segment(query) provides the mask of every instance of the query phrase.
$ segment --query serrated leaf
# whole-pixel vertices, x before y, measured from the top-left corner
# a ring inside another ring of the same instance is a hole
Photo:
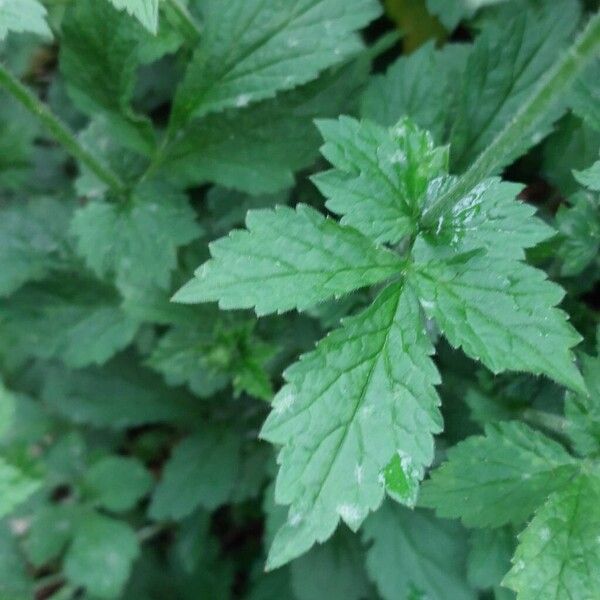
[[[547,280],[545,273],[518,261],[498,256],[480,256],[477,250],[463,255],[449,255],[443,246],[438,252],[448,254],[443,258],[435,258],[436,251],[422,240],[417,240],[414,250],[417,262],[409,280],[414,282],[427,317],[434,319],[450,343],[455,347],[461,347],[468,356],[480,361],[496,374],[508,370],[543,374],[572,389],[585,392],[585,385],[574,363],[570,348],[578,343],[581,338],[568,322],[566,314],[554,307],[563,299],[564,291],[559,286]]]
[[[113,512],[122,512],[130,509],[145,495],[150,491],[153,481],[150,474],[139,461],[131,457],[109,456],[94,463],[86,472],[83,482],[87,493],[93,500],[106,509]]]
[[[317,156],[320,138],[312,120],[318,118],[332,117],[354,108],[359,90],[366,78],[367,72],[363,63],[356,63],[322,75],[319,79],[298,89],[280,94],[276,99],[262,101],[243,109],[231,109],[218,114],[210,114],[200,120],[192,121],[165,150],[157,173],[163,178],[181,187],[211,182],[252,194],[272,193],[291,186],[294,180],[293,172],[310,166]]]
[[[330,537],[341,519],[356,530],[369,512],[378,508],[385,494],[383,470],[397,452],[404,459],[403,468],[421,474],[433,457],[433,434],[441,429],[438,397],[434,387],[439,381],[439,376],[430,358],[433,349],[425,331],[416,297],[410,288],[395,283],[382,292],[374,303],[362,313],[345,321],[342,327],[332,333],[284,373],[287,383],[274,399],[272,411],[260,435],[271,443],[284,445],[279,457],[280,469],[277,480],[276,499],[278,503],[291,505],[287,521],[278,532],[269,555],[268,567],[274,568],[305,552],[317,541],[321,542]]]
[[[523,423],[512,421],[486,426],[485,436],[473,436],[455,446],[448,452],[448,461],[436,470],[422,488],[421,504],[434,509],[440,517],[459,518],[469,527],[497,527],[508,523],[519,524],[525,521],[549,494],[567,484],[578,470],[577,461],[570,456],[561,445]]]
[[[38,490],[41,484],[40,480],[32,478],[15,466],[0,457],[0,518],[3,518],[9,514]]]
[[[312,177],[313,181],[327,199],[326,206],[333,212],[342,216],[341,223],[355,228],[379,243],[396,243],[403,237],[414,232],[417,216],[422,206],[429,181],[447,172],[448,148],[435,148],[430,134],[418,128],[406,117],[390,128],[385,129],[369,121],[360,121],[347,117],[341,117],[335,121],[322,121],[316,122],[325,141],[320,151],[335,168]]]
[[[155,491],[149,511],[150,516],[157,520],[171,519],[180,520],[188,516],[199,507],[214,510],[227,501],[232,494],[239,469],[240,437],[235,431],[225,431],[217,427],[204,427],[201,432],[184,439],[175,449],[163,472],[162,478]]]
[[[574,33],[579,20],[580,10],[579,4],[573,0],[559,0],[549,3],[531,4],[524,9],[517,11],[509,4],[502,8],[497,17],[477,39],[466,67],[461,99],[451,136],[451,161],[454,172],[463,172],[511,119],[541,77],[555,61]],[[560,114],[561,108],[557,107],[540,122],[533,122],[528,130],[521,132],[521,142],[518,148],[513,148],[510,156],[503,157],[502,164],[507,164],[537,143],[550,131],[551,124]]]
[[[65,234],[72,211],[72,204],[64,199],[42,198],[28,201],[13,201],[0,208],[0,237],[3,241],[0,245],[0,296],[6,296],[14,292],[27,282],[42,279],[53,269],[57,269],[69,263],[69,247]]]
[[[427,6],[430,12],[439,18],[446,28],[450,31],[454,30],[459,23],[464,20],[473,17],[478,9],[488,6],[508,1],[506,0],[427,0]]]
[[[165,288],[169,286],[171,272],[177,265],[177,249],[199,237],[201,231],[195,220],[195,215],[184,194],[163,186],[149,184],[138,188],[127,203],[92,202],[75,212],[71,226],[72,232],[76,236],[79,253],[84,257],[88,266],[100,276],[114,275],[119,286],[154,285]]]
[[[458,86],[461,76],[465,69],[470,47],[464,44],[447,44],[441,49],[435,49],[434,42],[428,42],[408,56],[403,55],[392,64],[384,75],[372,75],[361,99],[361,116],[371,119],[384,126],[389,127],[393,125],[402,117],[409,116],[416,124],[430,132],[437,143],[441,143],[447,139],[449,127],[459,90]]]
[[[50,29],[46,21],[46,16],[47,12],[44,6],[37,0],[4,0],[0,5],[0,40],[6,37],[8,32],[27,32],[34,33],[51,38],[52,34]]]
[[[225,6],[221,0],[205,0],[202,5],[203,27],[201,40],[175,98],[171,127],[176,130],[192,117],[200,117],[212,112],[233,107],[242,108],[253,102],[274,96],[278,91],[292,88],[316,78],[322,70],[346,59],[362,47],[360,39],[354,32],[379,15],[381,9],[376,0],[230,0]]]
[[[534,518],[519,538],[519,544],[513,558],[513,567],[502,583],[517,592],[517,600],[537,600],[542,598],[549,600],[592,600],[600,596],[600,572],[597,568],[600,557],[600,545],[597,540],[600,529],[600,480],[597,474],[588,473],[580,475],[567,486],[553,494],[537,512]]]
[[[465,567],[467,548],[465,531],[458,524],[433,518],[430,513],[421,510],[411,511],[388,502],[366,521],[363,530],[363,539],[370,545],[367,555],[367,569],[379,592],[384,600],[408,599],[449,600],[474,600],[478,594],[467,584]]]
[[[584,355],[580,357],[582,371],[589,394],[577,394],[568,392],[565,401],[565,415],[567,419],[567,431],[574,443],[576,450],[583,455],[593,455],[600,452],[600,357],[594,357]]]
[[[86,518],[81,519],[65,558],[64,571],[67,579],[75,585],[83,587],[97,598],[106,599],[118,598],[129,576],[132,562],[136,559],[140,552],[137,538],[133,530],[125,523],[91,512]]]
[[[525,249],[533,247],[556,234],[555,230],[533,215],[537,212],[533,206],[516,199],[522,189],[521,185],[502,181],[498,178],[490,178],[483,181],[466,194],[438,221],[435,231],[423,232],[422,237],[433,245],[448,247],[455,255],[465,254],[478,249],[485,249],[486,255],[503,259],[525,259]],[[450,186],[456,178],[451,177],[433,182],[429,187],[428,194],[434,197],[442,193],[446,186]]]
[[[174,301],[189,303],[218,301],[221,308],[254,308],[258,315],[285,311],[295,308],[302,310],[323,301],[384,280],[398,272],[402,264],[400,258],[384,248],[377,247],[355,229],[343,226],[325,217],[307,205],[300,204],[294,209],[280,206],[274,209],[249,211],[246,218],[246,230],[234,230],[228,236],[210,244],[212,259],[197,269],[194,278],[175,295]]]
[[[110,0],[117,9],[126,11],[131,15],[138,19],[141,24],[152,33],[156,34],[158,30],[159,0]]]

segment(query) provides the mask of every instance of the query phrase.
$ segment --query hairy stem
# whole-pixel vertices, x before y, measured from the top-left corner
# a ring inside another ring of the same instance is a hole
[[[185,36],[188,41],[194,44],[198,39],[201,33],[201,28],[190,13],[186,6],[182,4],[180,0],[166,0],[164,6],[167,13],[177,25],[179,29]]]
[[[510,156],[520,144],[524,132],[532,130],[549,112],[589,62],[600,53],[600,13],[596,13],[590,20],[586,27],[563,57],[550,69],[529,98],[511,120],[473,164],[456,182],[448,191],[440,196],[424,210],[421,222],[426,227],[433,226],[445,212],[482,180],[495,172],[500,168],[505,157]]]
[[[41,122],[58,142],[75,158],[89,169],[114,192],[118,194],[125,192],[125,186],[117,174],[116,174],[85,148],[68,128],[38,97],[19,81],[4,65],[0,63],[0,85]]]

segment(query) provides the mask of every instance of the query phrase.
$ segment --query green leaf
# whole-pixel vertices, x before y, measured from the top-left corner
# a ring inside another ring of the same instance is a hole
[[[154,184],[139,187],[127,203],[92,202],[75,212],[71,228],[77,239],[79,252],[85,259],[88,266],[100,276],[114,275],[120,288],[135,285],[155,285],[165,288],[169,287],[171,271],[177,266],[177,251],[179,247],[197,239],[201,231],[195,220],[195,215],[184,194]]]
[[[275,397],[272,411],[260,435],[274,444],[284,445],[278,460],[280,467],[276,491],[276,502],[291,505],[287,521],[279,531],[269,554],[268,567],[274,568],[305,552],[317,541],[322,542],[331,536],[341,518],[355,531],[370,512],[376,510],[384,499],[385,485],[384,469],[396,454],[402,459],[401,464],[407,475],[422,478],[424,469],[433,459],[433,434],[441,430],[441,416],[438,410],[439,400],[434,387],[440,380],[430,355],[434,352],[425,330],[417,300],[412,289],[395,284],[385,289],[370,307],[357,316],[346,319],[341,328],[328,335],[313,352],[305,355],[284,373],[287,383]],[[414,496],[401,499],[408,504],[414,504]]]
[[[461,518],[465,525],[475,527],[496,527],[509,523],[522,524],[549,494],[567,484],[578,469],[577,462],[557,443],[523,423],[513,421],[486,426],[485,436],[473,436],[460,443],[449,451],[447,462],[433,472],[431,479],[423,485],[421,500],[422,505],[436,509],[438,516],[449,518]]]
[[[556,226],[562,237],[558,251],[558,255],[562,259],[561,272],[563,276],[575,276],[580,274],[591,264],[596,261],[600,250],[600,199],[587,192],[579,192],[569,199],[570,206],[561,205],[556,216]]]
[[[36,511],[26,538],[24,545],[27,556],[34,566],[39,568],[60,555],[73,535],[74,528],[80,515],[79,507],[71,504],[58,504],[42,507]]]
[[[367,569],[379,592],[384,600],[423,598],[430,600],[475,600],[478,594],[467,584],[465,564],[467,549],[465,532],[458,524],[433,518],[427,511],[411,511],[388,502],[365,522],[363,538],[370,545],[367,555]]]
[[[497,17],[477,39],[468,61],[457,113],[451,136],[451,159],[454,171],[463,172],[513,117],[515,113],[570,40],[579,22],[580,8],[578,3],[573,0],[557,0],[550,3],[531,3],[527,8],[516,11],[510,2],[503,6]],[[531,129],[521,132],[521,143],[510,155],[503,157],[503,164],[509,163],[543,138],[550,130],[551,124],[560,114],[560,106],[539,123],[534,123]]]
[[[600,161],[596,161],[591,167],[582,171],[575,171],[574,173],[575,177],[580,184],[589,189],[596,192],[600,192]]]
[[[44,384],[41,395],[43,400],[51,409],[72,422],[110,429],[119,429],[157,423],[189,423],[198,418],[197,401],[180,390],[170,390],[163,385],[160,377],[148,370],[142,368],[126,355],[110,362],[101,368],[94,367],[83,370],[68,370],[58,365],[47,366],[42,373]]]
[[[326,205],[329,210],[342,216],[341,223],[355,228],[379,243],[396,243],[406,235],[414,232],[417,217],[423,204],[429,181],[447,172],[448,148],[435,148],[431,136],[426,132],[419,129],[407,117],[388,130],[368,121],[359,121],[344,116],[335,121],[321,121],[317,123],[325,142],[321,152],[335,168],[314,176],[313,181],[327,199]]]
[[[87,470],[83,482],[87,493],[93,500],[106,509],[113,512],[120,512],[128,510],[135,506],[140,499],[150,491],[153,481],[151,475],[138,460],[130,457],[108,456],[98,461]]]
[[[274,96],[278,91],[292,88],[316,78],[321,71],[348,58],[362,48],[361,40],[354,32],[379,15],[381,9],[375,0],[281,0],[274,2],[267,0],[230,0],[225,6],[221,0],[205,0],[202,5],[203,23],[202,37],[175,98],[171,127],[176,130],[192,117],[202,117],[208,113],[232,107],[242,108],[253,102]]]
[[[559,286],[548,281],[545,273],[516,260],[497,255],[485,256],[479,255],[477,250],[467,254],[452,255],[445,247],[438,248],[428,245],[421,237],[414,246],[417,263],[409,276],[418,291],[422,307],[429,318],[434,318],[448,341],[455,347],[461,347],[467,355],[480,361],[496,374],[508,370],[543,374],[568,387],[585,393],[585,385],[574,363],[570,348],[578,343],[581,338],[568,322],[565,313],[554,307],[563,299],[564,291]]]
[[[38,34],[47,37],[52,37],[51,31],[46,21],[46,8],[37,0],[4,0],[0,5],[0,40],[6,37],[8,32],[29,32]]]
[[[600,597],[600,571],[597,567],[600,557],[600,545],[597,540],[600,529],[600,480],[597,474],[582,474],[551,497],[537,512],[534,518],[519,538],[519,544],[513,558],[513,566],[502,584],[516,591],[518,600],[570,600],[577,599],[586,600]]]
[[[6,296],[14,292],[27,282],[42,279],[51,271],[68,264],[69,248],[65,233],[72,211],[72,204],[64,199],[41,198],[28,201],[21,200],[8,203],[0,209],[0,237],[3,241],[0,245],[0,296]]]
[[[231,497],[239,470],[240,437],[234,430],[225,431],[215,426],[203,428],[201,432],[195,434],[183,440],[175,449],[163,472],[162,478],[155,491],[149,511],[150,516],[157,520],[171,519],[180,520],[190,515],[196,509],[200,507],[210,510],[216,509]]]
[[[113,290],[87,278],[81,278],[72,274],[64,274],[60,277],[37,284],[30,284],[22,288],[10,298],[0,303],[0,352],[10,351],[14,358],[36,357],[45,359],[60,358],[68,365],[76,368],[94,364],[102,364],[131,342],[140,325],[120,310],[118,298]],[[1,349],[6,344],[6,350]]]
[[[498,178],[490,178],[483,181],[457,202],[439,221],[434,231],[424,231],[421,236],[432,245],[449,248],[456,255],[465,254],[480,249],[485,249],[487,255],[503,260],[525,258],[525,249],[533,247],[555,235],[556,231],[534,216],[536,211],[533,206],[517,199],[518,194],[523,190],[521,185],[502,181]],[[428,194],[432,196],[442,193],[446,186],[451,186],[455,178],[451,177],[446,179],[440,179],[431,184]]]
[[[31,600],[34,596],[33,583],[32,578],[28,573],[27,566],[20,554],[17,540],[14,536],[5,522],[0,524],[0,600]]]
[[[433,15],[437,16],[445,27],[450,31],[454,30],[459,23],[464,20],[473,17],[478,9],[488,6],[508,1],[506,0],[427,0],[427,5],[428,9]]]
[[[314,548],[307,554],[294,561],[291,566],[291,584],[296,600],[322,600],[326,598],[330,600],[361,600],[370,597],[370,585],[365,571],[363,554],[357,539],[347,531],[339,530],[331,540]]]
[[[125,10],[134,17],[147,29],[152,33],[156,34],[158,30],[159,0],[110,0],[115,7],[120,10]]]
[[[132,562],[139,556],[139,543],[133,530],[125,523],[94,513],[90,513],[86,517],[81,519],[65,558],[64,571],[67,579],[75,585],[83,587],[97,598],[106,599],[118,598],[129,576]]]
[[[249,211],[246,220],[247,230],[234,230],[228,236],[210,244],[212,259],[197,269],[194,278],[175,295],[174,301],[189,303],[219,301],[220,308],[254,308],[258,315],[285,311],[295,308],[302,310],[328,299],[383,280],[397,273],[402,265],[400,258],[385,249],[376,247],[359,232],[325,217],[307,205],[299,204],[295,210],[287,207]]]
[[[596,58],[581,75],[575,83],[569,95],[568,101],[574,112],[586,122],[589,126],[599,132],[600,129],[600,59]]]
[[[600,452],[600,357],[594,357],[583,355],[580,358],[582,371],[589,394],[577,394],[568,392],[565,401],[565,414],[568,424],[567,431],[574,443],[576,450],[583,455],[592,455]]]
[[[151,155],[156,144],[150,122],[134,113],[130,105],[134,89],[136,71],[142,61],[142,44],[150,35],[132,20],[123,18],[114,7],[105,0],[79,0],[69,5],[62,23],[62,33],[60,51],[60,69],[66,80],[68,92],[76,106],[91,117],[105,115],[111,131],[119,133],[120,141],[130,148],[143,154]]]
[[[510,561],[515,545],[514,536],[508,527],[499,529],[477,529],[472,531],[470,537],[470,548],[467,565],[468,578],[472,585],[483,590],[498,587],[502,579],[510,567]]]
[[[459,83],[465,69],[470,46],[463,44],[447,44],[437,51],[433,42],[428,42],[409,55],[403,55],[392,64],[384,75],[373,75],[361,99],[361,116],[371,119],[384,126],[391,127],[402,117],[409,116],[416,124],[430,132],[437,143],[447,140],[448,131],[459,90]]]
[[[334,117],[343,112],[353,110],[360,88],[368,75],[364,63],[358,62],[324,74],[319,79],[296,90],[283,93],[276,98],[251,105],[244,109],[233,109],[207,116],[190,124],[166,147],[157,175],[179,186],[188,186],[211,182],[252,194],[271,193],[292,186],[294,171],[311,166],[318,153],[320,137],[313,123],[314,118]]]
[[[0,518],[3,518],[9,514],[38,490],[41,484],[40,480],[34,479],[6,461],[5,459],[0,457]]]

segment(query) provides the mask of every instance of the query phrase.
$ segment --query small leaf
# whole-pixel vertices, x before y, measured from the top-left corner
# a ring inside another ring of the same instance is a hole
[[[4,458],[0,458],[0,518],[3,518],[9,514],[38,490],[42,482],[29,476],[15,466],[7,462]]]
[[[110,0],[115,7],[120,10],[125,10],[130,14],[139,20],[142,25],[152,33],[157,34],[158,28],[159,0]]]
[[[48,38],[52,38],[52,33],[46,21],[46,16],[47,12],[44,6],[37,0],[3,0],[0,4],[0,40],[6,37],[8,32],[29,32],[38,34]]]

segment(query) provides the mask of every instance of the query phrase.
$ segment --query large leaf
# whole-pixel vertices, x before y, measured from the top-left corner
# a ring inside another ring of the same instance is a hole
[[[193,57],[175,99],[171,126],[176,129],[192,116],[199,117],[211,112],[233,107],[243,108],[252,102],[274,96],[277,91],[292,88],[316,78],[320,71],[344,59],[361,48],[360,38],[354,33],[379,14],[380,8],[376,0],[230,0],[224,5],[221,0],[205,0],[202,5],[203,29],[200,44]]]
[[[212,259],[200,267],[191,281],[174,296],[175,301],[191,303],[218,301],[222,308],[254,308],[259,315],[285,311],[295,308],[301,310],[328,299],[383,280],[395,274],[402,264],[399,258],[387,250],[375,246],[365,237],[354,229],[340,225],[306,205],[298,205],[295,210],[287,207],[249,211],[246,220],[247,230],[236,230],[210,245]]]
[[[291,505],[287,521],[279,531],[270,552],[268,566],[276,567],[303,553],[317,541],[321,542],[330,537],[341,519],[356,530],[369,512],[378,508],[383,499],[388,476],[386,468],[395,456],[398,460],[394,473],[394,497],[407,504],[414,504],[419,481],[433,456],[433,434],[441,429],[438,397],[434,387],[439,381],[438,374],[429,356],[434,351],[424,330],[417,299],[410,288],[395,284],[383,291],[373,305],[357,316],[347,319],[341,328],[332,333],[284,373],[287,383],[275,398],[272,411],[261,433],[262,437],[283,447],[278,460],[281,465],[277,481],[276,502]]]

